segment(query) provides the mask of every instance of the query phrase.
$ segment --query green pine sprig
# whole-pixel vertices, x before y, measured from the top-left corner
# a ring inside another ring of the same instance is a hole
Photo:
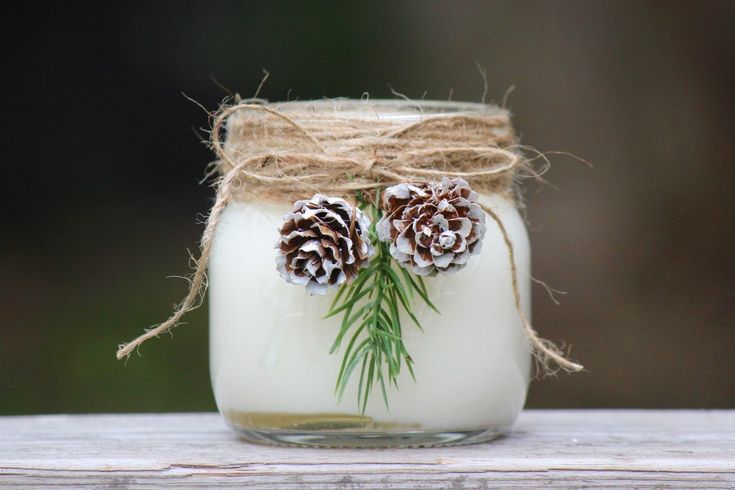
[[[362,414],[366,411],[369,396],[375,384],[379,383],[385,405],[389,408],[387,386],[398,388],[397,378],[404,364],[414,381],[413,361],[404,344],[400,316],[401,311],[405,312],[418,329],[422,329],[413,308],[413,301],[417,296],[434,311],[439,312],[430,300],[422,278],[395,264],[387,244],[378,240],[375,226],[383,212],[375,205],[361,202],[361,208],[373,216],[369,234],[377,252],[368,266],[360,271],[357,278],[351,284],[340,287],[326,317],[342,314],[340,330],[330,350],[330,354],[335,353],[346,340],[346,345],[335,387],[337,398],[341,399],[353,373],[359,372],[358,393],[358,406]]]

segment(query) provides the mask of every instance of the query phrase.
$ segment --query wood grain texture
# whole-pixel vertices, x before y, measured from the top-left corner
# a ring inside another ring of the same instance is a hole
[[[243,487],[261,489],[323,488],[328,489],[455,489],[532,487],[711,488],[735,488],[735,411],[526,410],[507,436],[486,444],[446,448],[389,450],[385,449],[352,450],[285,448],[252,445],[241,441],[224,424],[219,414],[103,415],[59,415],[0,417],[0,489],[22,486],[48,486],[106,488],[196,487]]]

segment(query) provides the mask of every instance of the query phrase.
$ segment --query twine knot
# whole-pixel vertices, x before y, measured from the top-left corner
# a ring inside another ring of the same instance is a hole
[[[366,161],[364,165],[363,166],[363,173],[367,176],[373,178],[376,176],[374,172],[373,173],[373,169],[377,162],[377,160],[373,159],[369,159],[371,160]]]

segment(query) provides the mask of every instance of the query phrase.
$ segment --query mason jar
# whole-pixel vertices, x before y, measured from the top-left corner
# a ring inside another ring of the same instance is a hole
[[[335,383],[342,359],[341,352],[328,352],[340,328],[340,317],[325,318],[336,292],[321,296],[310,295],[305,288],[286,283],[275,270],[274,251],[284,213],[290,212],[292,202],[274,200],[236,200],[228,204],[217,225],[209,263],[210,369],[216,403],[227,424],[248,441],[278,444],[332,447],[393,447],[446,445],[486,441],[510,428],[524,406],[531,372],[531,353],[515,304],[508,251],[502,233],[489,217],[481,251],[455,274],[426,278],[427,294],[440,313],[433,312],[423,301],[412,304],[422,332],[402,313],[404,343],[413,361],[414,378],[405,369],[398,375],[397,387],[389,386],[387,407],[377,387],[363,413],[357,402],[357,379],[351,379],[341,399],[335,395]],[[427,102],[421,104],[371,101],[371,111],[355,111],[356,102],[337,106],[332,102],[310,102],[313,111],[340,111],[357,122],[393,117],[407,123],[435,114],[479,114],[494,109],[482,104]],[[530,246],[524,222],[511,196],[482,193],[478,199],[501,219],[513,244],[521,303],[525,315],[530,318]],[[279,104],[278,110],[287,114],[293,105]]]

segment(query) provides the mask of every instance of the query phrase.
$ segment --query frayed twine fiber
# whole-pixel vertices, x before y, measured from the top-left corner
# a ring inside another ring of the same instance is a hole
[[[175,327],[186,313],[198,307],[206,286],[206,272],[214,234],[222,213],[229,202],[247,200],[293,201],[307,198],[315,193],[352,198],[357,191],[369,195],[372,191],[403,182],[439,181],[444,176],[465,178],[477,192],[501,194],[517,198],[516,183],[521,176],[538,176],[522,154],[510,121],[510,114],[505,109],[485,104],[432,102],[323,100],[319,101],[270,104],[248,101],[223,106],[212,117],[211,146],[218,158],[216,168],[221,176],[216,183],[216,199],[206,223],[188,294],[168,319],[127,344],[119,345],[117,359],[126,358],[144,342]],[[516,309],[540,370],[545,373],[582,370],[582,366],[567,359],[562,350],[549,341],[539,337],[522,311],[513,246],[502,220],[491,208],[482,207],[498,226],[508,251]]]

